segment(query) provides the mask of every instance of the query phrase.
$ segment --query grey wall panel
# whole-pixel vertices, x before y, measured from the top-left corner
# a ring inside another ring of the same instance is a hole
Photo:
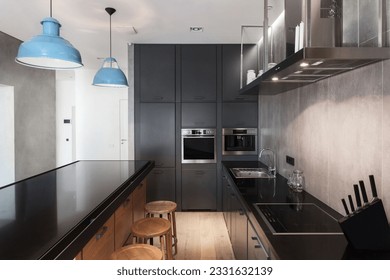
[[[56,132],[55,121],[56,117],[55,88],[55,71],[36,69],[19,65],[15,61],[20,41],[4,33],[0,32],[0,83],[7,85],[14,86],[15,122],[15,178],[18,180],[55,168],[56,164]]]

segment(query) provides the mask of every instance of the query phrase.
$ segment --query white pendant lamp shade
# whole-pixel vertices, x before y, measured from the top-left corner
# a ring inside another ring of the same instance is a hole
[[[81,56],[78,50],[73,47],[69,42],[60,36],[60,23],[55,19],[51,17],[47,17],[42,20],[41,23],[43,27],[43,33],[34,37],[30,40],[25,42],[20,45],[15,61],[23,65],[38,68],[54,70],[62,70],[78,68],[83,66]]]
[[[110,56],[103,61],[102,67],[98,71],[95,76],[92,83],[94,86],[111,87],[128,87],[128,84],[126,76],[120,68],[115,58],[112,57],[111,43],[111,15],[117,11],[113,8],[105,8],[106,12],[110,15]]]

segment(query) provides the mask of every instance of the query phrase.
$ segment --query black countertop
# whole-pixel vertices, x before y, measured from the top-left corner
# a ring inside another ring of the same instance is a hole
[[[339,235],[329,234],[311,234],[275,235],[254,206],[255,203],[286,203],[300,205],[300,211],[310,211],[307,207],[305,210],[305,204],[315,204],[327,213],[337,220],[343,216],[313,196],[306,192],[298,193],[291,191],[287,184],[287,179],[277,173],[276,179],[236,179],[229,168],[242,168],[265,167],[263,164],[257,161],[223,161],[222,163],[227,170],[242,196],[243,200],[248,210],[248,218],[254,222],[258,223],[263,231],[274,252],[279,259],[300,259],[298,260],[311,259],[318,260],[323,259],[327,260],[350,259],[390,259],[390,253],[372,252],[358,252],[350,248],[346,239],[343,234]],[[297,211],[295,208],[290,211]]]
[[[18,259],[22,260],[35,259],[69,259],[73,258],[143,179],[154,166],[154,162],[148,161],[79,161],[0,188],[0,259]]]

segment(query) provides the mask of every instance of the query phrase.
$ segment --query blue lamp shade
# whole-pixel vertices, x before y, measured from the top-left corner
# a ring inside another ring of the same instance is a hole
[[[128,84],[127,79],[125,75],[121,69],[119,67],[117,62],[115,58],[110,57],[105,59],[102,66],[95,75],[93,82],[93,85],[97,86],[108,87],[128,87]]]
[[[57,20],[51,17],[47,17],[42,20],[41,23],[43,27],[43,33],[34,37],[30,40],[25,42],[20,45],[15,61],[23,65],[38,68],[54,70],[61,70],[78,68],[83,66],[79,51],[72,46],[67,40],[59,36],[61,24]]]

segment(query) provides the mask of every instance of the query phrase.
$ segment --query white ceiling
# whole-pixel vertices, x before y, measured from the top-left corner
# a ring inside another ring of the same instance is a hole
[[[119,65],[127,65],[127,43],[241,43],[241,25],[262,25],[264,0],[61,0],[53,0],[53,17],[61,22],[61,36],[71,42],[80,52],[86,69],[99,67],[101,62],[98,58],[103,58],[109,56],[109,15],[105,12],[105,7],[114,7],[117,11],[112,16],[112,31],[113,55],[118,61]],[[40,21],[50,15],[50,0],[0,0],[0,31],[8,34],[23,41],[41,33]],[[269,11],[270,22],[279,15],[282,8],[276,7],[285,0],[269,0],[269,4],[275,7]],[[200,26],[204,27],[204,32],[198,33],[189,32],[191,26]],[[136,35],[133,31],[133,27],[137,30]]]

